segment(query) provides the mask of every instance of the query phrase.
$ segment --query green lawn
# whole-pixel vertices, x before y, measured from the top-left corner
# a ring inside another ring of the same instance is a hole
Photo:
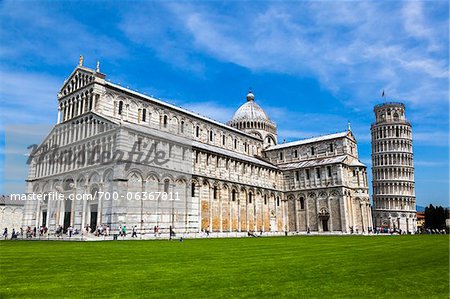
[[[231,297],[336,297],[449,298],[449,237],[444,235],[422,235],[418,236],[384,236],[376,237],[346,236],[342,237],[324,236],[186,240],[182,243],[178,241],[118,241],[96,242],[26,241],[0,241],[0,298],[15,297],[36,297],[40,298],[57,297],[207,297]]]

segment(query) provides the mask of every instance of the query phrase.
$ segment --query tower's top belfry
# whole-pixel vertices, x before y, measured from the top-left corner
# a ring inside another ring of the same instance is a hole
[[[384,103],[375,106],[374,111],[376,119],[377,124],[383,123],[396,122],[406,122],[405,111],[405,104],[398,102],[388,102]]]

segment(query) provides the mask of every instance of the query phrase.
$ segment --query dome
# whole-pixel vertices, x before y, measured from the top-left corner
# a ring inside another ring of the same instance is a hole
[[[247,93],[247,102],[245,103],[240,107],[238,109],[234,114],[231,120],[231,122],[235,121],[248,120],[255,120],[270,121],[270,120],[268,116],[265,112],[254,100],[254,96],[252,92]]]

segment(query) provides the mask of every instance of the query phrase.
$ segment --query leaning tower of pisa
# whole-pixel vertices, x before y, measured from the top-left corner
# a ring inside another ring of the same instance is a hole
[[[373,199],[373,208],[374,226],[396,230],[400,230],[404,233],[413,232],[416,230],[416,213],[414,179],[413,153],[412,146],[412,128],[405,116],[405,105],[401,103],[384,103],[374,107],[375,119],[377,120],[371,125],[372,148]]]

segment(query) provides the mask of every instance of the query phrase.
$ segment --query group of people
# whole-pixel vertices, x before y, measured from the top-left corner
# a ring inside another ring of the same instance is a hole
[[[19,235],[18,231],[17,233],[13,227],[11,235],[11,240],[16,239],[17,239]],[[3,237],[5,240],[8,239],[8,228],[4,228]],[[24,229],[20,228],[20,235],[23,236],[23,230]]]

